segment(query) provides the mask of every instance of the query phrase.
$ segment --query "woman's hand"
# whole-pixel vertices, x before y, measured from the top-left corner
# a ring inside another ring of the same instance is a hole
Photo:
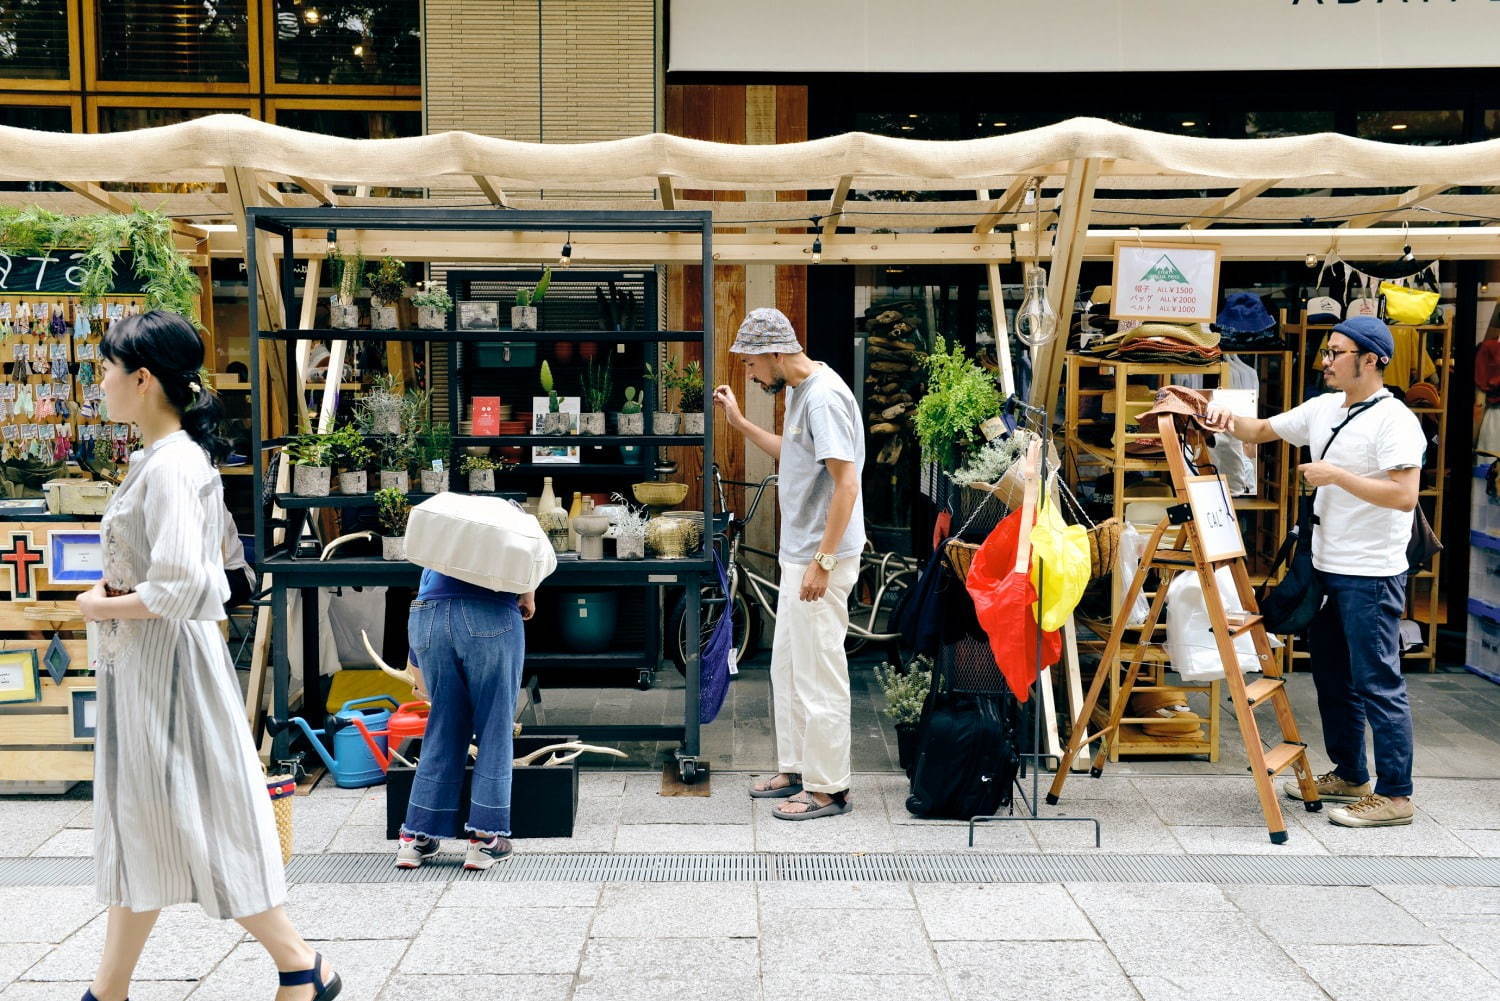
[[[518,607],[523,621],[529,621],[535,615],[535,591],[523,594],[518,597]]]
[[[107,617],[102,613],[102,604],[107,598],[102,582],[95,584],[93,588],[79,595],[76,601],[80,615],[87,622],[100,621]]]

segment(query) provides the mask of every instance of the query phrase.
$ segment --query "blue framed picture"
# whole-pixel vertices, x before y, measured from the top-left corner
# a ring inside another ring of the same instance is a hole
[[[66,584],[91,584],[101,581],[103,577],[103,554],[101,537],[99,531],[56,531],[49,533],[50,564],[48,569],[51,582]]]
[[[71,694],[71,718],[73,730],[73,736],[75,740],[96,738],[98,702],[97,704],[97,689],[72,689]]]

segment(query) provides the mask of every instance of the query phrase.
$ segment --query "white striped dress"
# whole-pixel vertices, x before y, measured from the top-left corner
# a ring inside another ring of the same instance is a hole
[[[129,472],[102,518],[106,583],[114,589],[135,590],[158,619],[101,621],[97,648],[98,698],[94,791],[96,883],[100,901],[142,912],[194,900],[216,918],[245,918],[283,903],[286,890],[272,808],[244,712],[241,691],[219,626],[227,593],[221,548],[227,518],[220,480],[203,450],[184,432],[176,432],[133,456]]]

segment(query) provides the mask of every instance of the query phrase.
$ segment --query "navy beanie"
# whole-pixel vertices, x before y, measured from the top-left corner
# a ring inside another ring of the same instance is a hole
[[[1374,316],[1354,316],[1334,326],[1333,331],[1344,335],[1353,340],[1361,351],[1372,352],[1387,362],[1394,356],[1394,341],[1389,329],[1384,322]]]

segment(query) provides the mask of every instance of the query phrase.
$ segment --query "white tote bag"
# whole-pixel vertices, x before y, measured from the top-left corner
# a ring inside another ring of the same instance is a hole
[[[415,564],[490,590],[520,594],[532,591],[557,568],[556,554],[536,518],[507,499],[441,492],[411,510],[406,537],[406,557]]]

